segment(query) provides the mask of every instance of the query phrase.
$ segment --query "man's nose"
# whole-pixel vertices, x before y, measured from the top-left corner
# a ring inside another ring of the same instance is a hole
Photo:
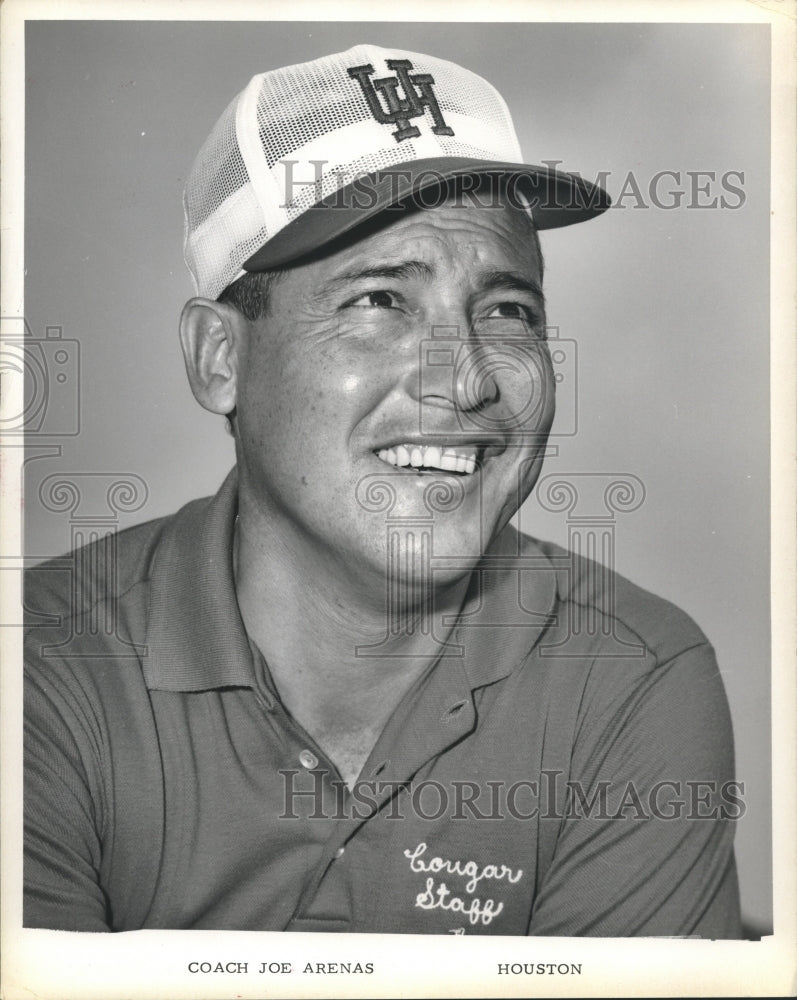
[[[472,332],[462,326],[438,325],[429,328],[426,336],[420,343],[417,373],[408,386],[409,393],[424,405],[467,412],[476,412],[498,401],[500,392],[495,365],[491,364],[489,350],[475,339]]]

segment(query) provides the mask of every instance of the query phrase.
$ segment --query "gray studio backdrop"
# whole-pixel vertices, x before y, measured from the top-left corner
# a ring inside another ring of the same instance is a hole
[[[507,98],[528,161],[555,160],[593,180],[602,174],[618,206],[596,222],[543,234],[549,319],[569,345],[562,355],[562,410],[544,475],[636,476],[645,492],[635,510],[609,510],[616,567],[627,577],[685,607],[716,646],[732,707],[747,813],[738,825],[737,844],[744,910],[753,932],[771,927],[769,644],[768,259],[769,255],[769,35],[765,25],[28,22],[26,50],[26,317],[32,337],[43,340],[37,359],[48,380],[44,393],[28,390],[36,425],[28,440],[25,510],[26,552],[33,560],[65,551],[78,534],[168,514],[188,499],[215,491],[234,458],[222,421],[199,410],[186,385],[177,337],[178,312],[193,290],[182,262],[181,189],[195,153],[222,109],[253,73],[369,41],[452,58],[491,80]],[[532,496],[520,514],[523,530],[566,543],[575,512]],[[53,476],[78,474],[82,504],[52,494]],[[134,485],[108,502],[108,483],[126,475]],[[591,504],[586,518],[608,515]]]

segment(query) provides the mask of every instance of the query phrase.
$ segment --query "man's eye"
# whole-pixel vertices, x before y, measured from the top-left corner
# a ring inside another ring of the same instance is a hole
[[[531,308],[516,302],[501,302],[491,308],[487,314],[487,318],[516,319],[527,323],[533,325],[535,318]]]
[[[377,290],[368,292],[349,302],[348,306],[353,307],[366,308],[387,309],[396,308],[398,305],[397,297],[391,292],[384,290]]]

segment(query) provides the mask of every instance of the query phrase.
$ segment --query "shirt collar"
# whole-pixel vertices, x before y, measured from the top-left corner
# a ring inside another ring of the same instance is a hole
[[[215,497],[192,502],[168,520],[152,569],[147,640],[148,653],[144,663],[144,677],[149,689],[175,691],[199,691],[231,686],[253,686],[255,681],[251,651],[236,599],[232,559],[234,529],[237,512],[237,474],[234,468]]]
[[[237,506],[237,472],[233,468],[216,496],[190,503],[167,521],[152,570],[144,678],[149,689],[188,692],[235,686],[254,686],[256,682],[252,652],[239,610],[235,590],[232,555]],[[508,675],[520,665],[551,620],[556,596],[556,570],[535,542],[508,526],[495,540],[473,574],[465,605],[456,619],[446,654],[460,660],[471,689],[490,684]]]
[[[460,645],[463,652],[463,666],[473,689],[488,685],[507,676],[520,666],[554,619],[557,596],[557,570],[533,538],[520,534],[509,524],[493,542],[473,573],[467,598],[452,634],[452,641]]]

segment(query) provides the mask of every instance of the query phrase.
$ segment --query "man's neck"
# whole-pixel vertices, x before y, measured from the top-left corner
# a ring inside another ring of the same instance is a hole
[[[467,577],[433,593],[416,591],[398,581],[391,594],[389,615],[386,574],[373,573],[368,577],[337,561],[326,551],[306,543],[289,530],[270,528],[242,512],[237,526],[235,569],[237,598],[246,630],[263,655],[282,704],[338,766],[351,785],[393,710],[414,682],[436,662],[453,626],[443,626],[444,615],[449,622],[462,606],[468,584]]]
[[[331,673],[356,676],[362,685],[366,669],[376,682],[382,673],[394,673],[413,661],[434,662],[452,627],[441,624],[461,609],[468,583],[467,577],[433,591],[398,580],[393,581],[389,600],[387,573],[356,569],[335,559],[327,552],[283,531],[263,531],[263,525],[251,525],[244,516],[236,526],[235,573],[237,597],[247,632],[263,653],[272,670],[303,669],[327,676]]]

